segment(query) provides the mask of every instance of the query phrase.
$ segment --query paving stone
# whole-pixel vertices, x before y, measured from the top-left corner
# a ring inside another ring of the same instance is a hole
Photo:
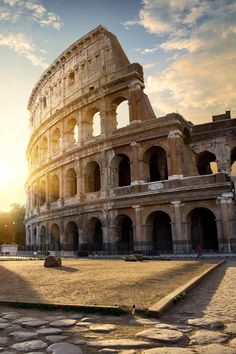
[[[190,325],[203,328],[206,329],[210,329],[214,330],[223,329],[224,327],[223,323],[219,322],[217,319],[203,318],[193,318],[195,319],[191,319],[187,320],[187,323]]]
[[[101,349],[97,352],[104,354],[111,354],[116,353],[120,353],[122,352],[114,349],[104,348],[105,349]],[[134,352],[135,354],[135,351]]]
[[[13,351],[15,352],[9,351],[4,351],[2,352],[1,350],[1,354],[14,354],[17,352]],[[36,354],[35,352],[34,354]]]
[[[67,327],[74,326],[76,324],[76,320],[72,319],[63,319],[55,321],[54,321],[50,323],[51,326],[60,327]]]
[[[90,327],[91,326],[91,322],[78,322],[77,321],[76,326],[81,327]]]
[[[40,327],[44,325],[48,324],[48,322],[43,320],[34,320],[32,321],[26,321],[22,323],[23,326],[27,328],[35,328]]]
[[[118,352],[120,353],[118,354],[136,354],[136,351],[134,350],[123,350]]]
[[[197,353],[206,354],[235,354],[235,350],[231,348],[218,344],[210,344],[205,346],[199,347],[196,348],[197,352]]]
[[[37,352],[33,351],[35,352],[29,352],[26,354],[45,354],[45,352]],[[2,353],[1,352],[1,354],[2,354]]]
[[[81,322],[95,322],[101,319],[100,318],[99,316],[91,316],[89,317],[85,317],[81,319]]]
[[[47,341],[52,342],[50,343],[54,343],[62,341],[68,337],[65,335],[50,335],[45,337]]]
[[[176,343],[183,339],[185,337],[182,332],[176,330],[162,329],[155,328],[151,328],[138,333],[137,336],[139,336],[146,339],[150,339],[159,341],[165,343]]]
[[[194,334],[190,336],[190,344],[196,344],[198,345],[205,344],[220,343],[225,342],[228,338],[228,336],[224,333],[214,331],[206,330],[199,330],[194,333]]]
[[[26,352],[33,351],[40,349],[43,349],[47,347],[47,343],[46,343],[41,340],[31,340],[33,341],[29,341],[18,343],[17,343],[11,346],[11,348],[15,350],[20,351]]]
[[[48,316],[44,317],[45,320],[49,322],[55,321],[59,320],[66,319],[66,316],[59,316],[51,315],[53,316]]]
[[[37,318],[29,317],[20,317],[21,318],[17,318],[15,321],[14,319],[14,323],[21,324],[24,322],[26,322],[38,320]]]
[[[155,327],[161,329],[167,329],[178,330],[185,333],[190,332],[193,330],[193,327],[185,325],[175,325],[164,323],[158,323],[160,324],[156,324]]]
[[[93,341],[86,343],[90,346],[100,348],[104,348],[123,349],[127,349],[131,348],[132,349],[136,349],[149,348],[153,346],[153,344],[144,341],[140,341],[128,339],[112,339],[110,340]]]
[[[51,345],[47,348],[47,352],[49,352],[53,354],[82,354],[82,352],[79,346],[69,343],[65,342],[63,343],[56,343]]]
[[[9,340],[8,337],[0,337],[0,347],[2,347],[6,346]]]
[[[228,325],[227,323],[225,330],[224,329],[225,333],[232,334],[236,334],[236,323],[229,323]]]
[[[236,348],[236,338],[232,339],[229,343],[230,347],[235,348]]]
[[[70,342],[76,345],[82,345],[87,344],[87,341],[86,340],[78,339],[73,339],[71,340],[70,341]]]
[[[161,322],[156,319],[140,318],[136,318],[129,321],[130,326],[131,325],[139,325],[137,326],[146,325],[155,325]]]
[[[11,325],[9,324],[11,323],[6,322],[8,323],[2,322],[4,323],[0,323],[0,330],[4,330]]]
[[[13,325],[15,324],[11,325],[8,327],[7,327],[6,331],[11,333],[12,332],[20,331],[24,331],[25,329],[18,325]]]
[[[113,331],[117,328],[115,325],[109,324],[98,324],[96,325],[91,325],[89,329],[90,329],[90,331],[101,333],[109,333]]]
[[[142,354],[196,354],[196,352],[195,350],[190,348],[170,347],[162,347],[160,348],[155,348],[143,351]],[[213,354],[215,353],[210,353]]]
[[[54,328],[50,327],[51,328],[46,328],[38,329],[36,332],[41,335],[55,335],[60,334],[62,333],[62,329],[58,328]]]
[[[8,323],[7,319],[1,318],[0,319],[0,323]]]
[[[81,314],[74,314],[72,315],[68,318],[78,320],[82,318],[84,316]]]
[[[3,319],[14,320],[20,317],[20,314],[16,312],[11,312],[13,313],[8,313],[3,316]]]
[[[19,341],[25,341],[36,338],[37,336],[38,338],[38,334],[34,332],[27,332],[21,331],[23,332],[14,332],[10,333],[10,336],[14,338],[14,340]]]

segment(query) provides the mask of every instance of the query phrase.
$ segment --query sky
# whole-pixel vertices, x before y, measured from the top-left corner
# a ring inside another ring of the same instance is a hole
[[[42,73],[53,60],[72,43],[99,25],[103,25],[116,35],[131,62],[139,62],[144,68],[146,92],[158,117],[171,112],[178,112],[195,124],[210,121],[213,114],[219,114],[230,109],[232,116],[236,118],[236,0],[65,0],[0,0],[0,162],[0,210],[7,211],[11,203],[25,203],[24,183],[27,175],[27,164],[25,158],[26,147],[29,137],[27,103],[32,90]]]

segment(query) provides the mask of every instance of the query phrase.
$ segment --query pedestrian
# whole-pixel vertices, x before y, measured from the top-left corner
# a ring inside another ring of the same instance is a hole
[[[202,253],[203,251],[200,245],[198,245],[196,249],[197,256],[198,260],[199,258],[202,259],[203,259]]]

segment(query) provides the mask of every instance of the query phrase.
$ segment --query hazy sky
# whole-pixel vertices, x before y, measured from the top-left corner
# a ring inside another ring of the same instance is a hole
[[[25,203],[24,184],[27,173],[25,154],[28,137],[28,121],[27,102],[32,89],[42,73],[53,60],[72,43],[89,31],[101,24],[105,26],[117,36],[131,62],[138,62],[144,66],[146,89],[158,117],[176,110],[193,123],[200,123],[210,120],[212,114],[217,114],[229,109],[236,117],[236,0],[62,0],[0,0],[0,95],[1,99],[0,110],[0,210],[6,210],[12,202]]]

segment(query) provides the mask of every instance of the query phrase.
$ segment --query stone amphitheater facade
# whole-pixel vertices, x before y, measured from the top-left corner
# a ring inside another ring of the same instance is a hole
[[[126,254],[132,252],[141,252],[152,255],[166,253],[190,253],[200,244],[205,250],[217,252],[236,251],[235,219],[236,213],[234,179],[231,175],[231,168],[236,159],[236,119],[231,119],[230,112],[213,117],[213,122],[198,125],[194,125],[175,112],[157,119],[148,98],[143,91],[144,83],[142,67],[136,63],[130,63],[116,37],[103,26],[99,26],[66,49],[45,71],[32,91],[28,105],[32,133],[28,144],[27,155],[29,166],[29,175],[26,183],[27,199],[26,227],[27,243],[29,248],[67,255],[77,255],[86,252],[93,254]],[[125,104],[128,109],[129,124],[120,128],[118,120],[123,118],[118,108]],[[97,134],[94,127],[95,116],[99,125]]]

